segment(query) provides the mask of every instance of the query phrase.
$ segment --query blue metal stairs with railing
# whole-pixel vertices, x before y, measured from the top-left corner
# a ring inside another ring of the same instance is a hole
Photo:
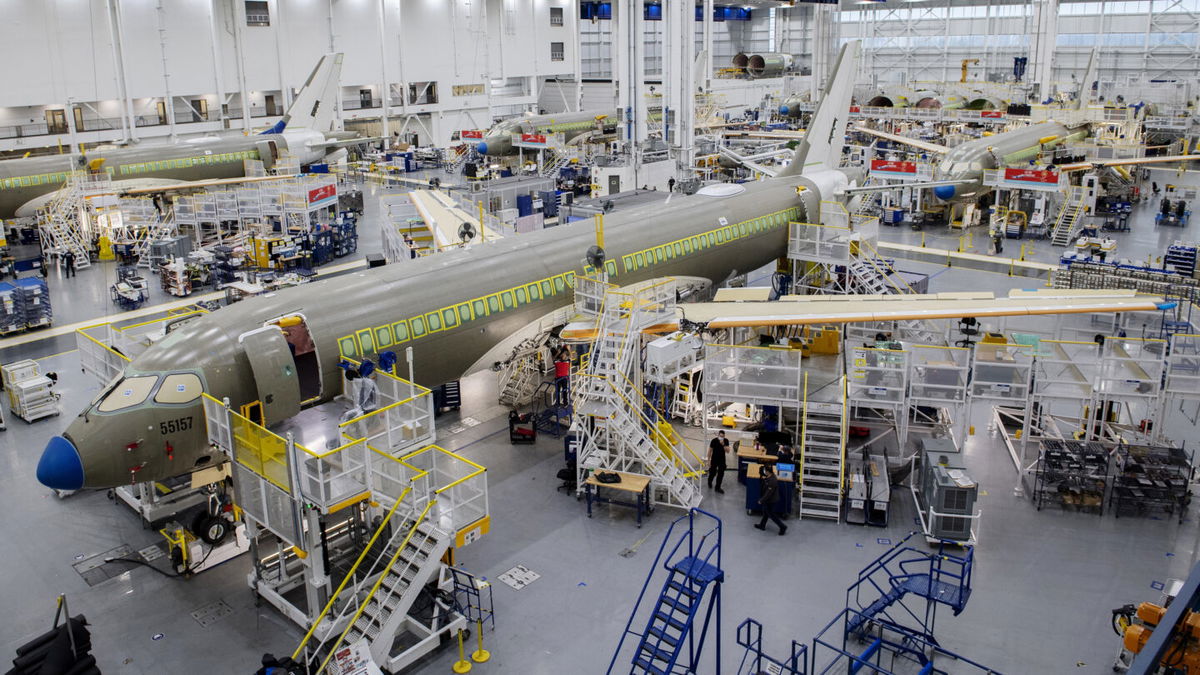
[[[949,606],[956,617],[964,610],[971,594],[971,578],[973,567],[973,547],[967,547],[961,556],[949,555],[943,542],[935,554],[905,545],[911,534],[861,571],[858,578],[847,590],[847,608],[858,605],[853,615],[847,618],[846,633],[862,637],[871,621],[880,616],[894,623],[913,619],[917,625],[912,627],[932,642],[937,603]],[[917,613],[902,602],[909,596],[925,600],[924,612]],[[875,595],[875,599],[864,604],[864,594],[868,597]]]
[[[570,405],[559,405],[554,400],[555,382],[542,382],[535,391],[533,398],[536,407],[533,412],[535,428],[541,432],[547,433],[557,438],[563,434],[570,425],[572,420],[572,410]]]
[[[716,662],[720,664],[720,591],[725,572],[720,568],[721,520],[715,516],[698,509],[692,509],[673,523],[668,530],[606,672],[613,673],[628,637],[637,637],[636,648],[628,658],[630,675],[667,675],[696,672],[710,625],[715,621]],[[666,571],[666,577],[646,619],[644,630],[639,633],[632,628],[646,593],[660,568]],[[703,613],[703,622],[697,631],[697,622]],[[709,529],[700,534],[697,529],[705,526]],[[687,529],[676,531],[684,523]]]

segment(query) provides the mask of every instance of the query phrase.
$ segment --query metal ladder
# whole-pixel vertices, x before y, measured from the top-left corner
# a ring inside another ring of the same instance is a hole
[[[698,424],[701,413],[701,409],[695,395],[695,391],[703,372],[703,366],[700,365],[675,377],[672,401],[669,408],[669,414],[673,417],[682,419],[685,424]]]
[[[800,456],[800,478],[799,513],[801,518],[823,518],[837,521],[841,519],[842,489],[845,475],[844,438],[847,426],[846,409],[842,403],[824,402],[815,402],[804,400],[802,425],[802,442]]]
[[[561,153],[555,152],[550,162],[544,165],[540,173],[541,177],[556,177],[560,169],[567,165],[570,161],[571,157]]]
[[[43,250],[68,250],[75,254],[74,268],[78,270],[90,267],[89,242],[84,241],[84,237],[79,220],[81,210],[87,207],[83,198],[88,195],[106,191],[112,187],[108,178],[89,180],[88,176],[77,173],[71,175],[65,185],[53,197],[46,208],[38,211],[37,217]]]
[[[1084,210],[1084,201],[1088,189],[1077,186],[1073,186],[1055,224],[1052,233],[1052,244],[1058,246],[1066,246],[1070,244],[1078,222]]]
[[[178,229],[174,219],[172,210],[168,209],[167,213],[156,213],[154,220],[147,225],[144,231],[138,237],[135,243],[134,252],[137,259],[137,267],[149,268],[153,265],[149,255],[151,243],[175,235]]]
[[[649,476],[655,489],[660,490],[664,503],[685,508],[697,507],[702,498],[699,477],[702,472],[699,458],[692,467],[685,458],[692,451],[645,398],[639,385],[632,380],[641,343],[638,302],[621,302],[629,296],[609,293],[605,296],[598,318],[598,329],[587,372],[572,379],[572,429],[583,438],[578,459],[579,485],[583,485],[589,469],[626,471]]]

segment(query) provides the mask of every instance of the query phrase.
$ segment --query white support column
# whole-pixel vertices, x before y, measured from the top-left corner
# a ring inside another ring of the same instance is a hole
[[[156,23],[160,46],[164,87],[164,109],[167,117],[170,137],[173,141],[177,138],[174,105],[174,98],[171,91],[170,82],[170,71],[167,56],[166,20],[163,0],[158,0],[156,7]]]
[[[119,93],[122,100],[124,134],[127,141],[137,141],[136,121],[134,116],[132,100],[129,94],[125,61],[123,30],[119,0],[107,0],[107,5],[110,36],[112,40],[114,58],[117,74],[117,81]]]
[[[571,17],[564,17],[564,25],[569,27],[574,38],[573,74],[575,83],[574,102],[574,111],[583,111],[582,54],[581,56],[582,39],[579,20],[580,12],[579,0],[577,0],[563,10],[570,13]],[[483,22],[485,33],[487,24]]]
[[[713,44],[713,20],[714,4],[713,0],[704,0],[702,21],[703,29],[703,40],[702,47],[705,56],[703,65],[704,69],[703,85],[706,93],[711,91],[714,71]]]
[[[823,4],[813,6],[811,31],[812,37],[812,75],[810,85],[811,99],[815,102],[820,95],[823,85],[830,73],[832,53],[836,45],[836,35],[835,12],[839,11],[837,7]]]
[[[614,88],[613,93],[615,106],[619,109],[620,121],[618,132],[618,137],[627,141],[631,134],[626,131],[627,110],[630,104],[628,97],[628,89],[625,84],[627,73],[627,68],[626,64],[630,57],[630,44],[625,26],[627,19],[624,1],[612,2],[611,9],[612,13],[611,28],[613,39],[611,50],[611,80]]]
[[[285,47],[286,34],[284,12],[284,3],[280,0],[273,0],[270,7],[271,20],[276,50],[277,70],[281,95],[280,99],[285,111],[290,107],[292,100],[292,92],[289,86],[284,65],[286,61],[285,55],[287,51]]]
[[[233,27],[235,53],[243,130],[250,130],[250,103],[245,74],[245,62],[246,56],[244,46],[244,36],[243,29],[246,19],[244,2],[230,2]]]
[[[381,135],[390,142],[389,121],[390,99],[390,83],[387,66],[388,60],[386,34],[386,13],[385,0],[379,0],[379,33],[382,83],[381,84]]]
[[[634,119],[633,132],[633,145],[631,149],[634,165],[635,185],[637,181],[637,168],[641,161],[642,145],[647,139],[647,106],[644,94],[647,89],[645,83],[645,46],[644,5],[642,0],[626,0],[627,21],[625,23],[629,30],[630,56],[627,71],[629,75],[627,82],[630,101]]]
[[[212,61],[217,107],[217,118],[224,123],[225,117],[224,109],[225,99],[225,89],[223,79],[220,42],[219,38],[218,9],[218,0],[210,0],[209,8],[211,57]]]
[[[695,28],[694,5],[690,3],[666,3],[665,30],[667,50],[664,54],[664,67],[662,79],[666,95],[663,102],[674,112],[674,123],[667,127],[671,132],[670,138],[665,140],[675,149],[678,168],[685,171],[691,168],[694,150],[695,100],[694,64],[695,58]]]
[[[1033,29],[1031,41],[1033,83],[1037,89],[1039,101],[1044,100],[1052,93],[1053,75],[1053,65],[1057,33],[1058,0],[1036,0],[1033,10],[1034,14]]]

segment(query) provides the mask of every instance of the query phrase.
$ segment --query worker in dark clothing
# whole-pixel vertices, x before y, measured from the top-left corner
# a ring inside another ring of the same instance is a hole
[[[69,278],[75,276],[75,267],[74,263],[76,258],[75,253],[68,248],[63,256],[63,261],[65,269],[65,276]]]
[[[713,438],[709,445],[707,483],[709,488],[713,488],[715,479],[715,489],[717,493],[724,493],[722,486],[723,475],[727,468],[726,454],[730,444],[723,431],[719,431],[717,436]]]
[[[762,519],[753,527],[765,531],[768,518],[779,527],[779,535],[782,536],[786,533],[787,527],[779,517],[778,512],[780,501],[779,482],[770,464],[762,464],[760,468],[760,475],[762,490],[758,503],[761,507],[762,513]]]
[[[1177,218],[1181,219],[1183,218],[1187,208],[1187,203],[1181,199],[1176,203],[1175,208],[1175,214]]]
[[[673,192],[676,184],[676,179],[672,177],[668,181],[668,190],[669,192]]]
[[[1168,198],[1164,197],[1160,204],[1160,209],[1161,213],[1165,216],[1169,216],[1171,212],[1171,203]]]

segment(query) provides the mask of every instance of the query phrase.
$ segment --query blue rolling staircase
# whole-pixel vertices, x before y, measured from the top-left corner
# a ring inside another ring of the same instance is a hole
[[[762,624],[751,618],[747,618],[737,628],[737,643],[745,649],[738,671],[738,675],[761,675],[765,673],[772,673],[776,675],[806,675],[808,663],[807,646],[792,640],[791,652],[786,660],[775,659],[764,652],[762,644]]]
[[[570,405],[559,405],[554,401],[555,383],[551,381],[540,384],[533,395],[533,401],[535,402],[534,419],[535,426],[538,431],[547,433],[556,438],[561,436],[571,424],[572,412]]]
[[[871,623],[878,617],[899,625],[905,625],[936,644],[933,634],[937,604],[949,605],[956,617],[962,612],[971,594],[971,578],[973,567],[973,547],[967,547],[961,556],[950,555],[941,543],[936,554],[906,545],[915,534],[910,534],[861,571],[856,581],[847,590],[847,607],[855,611],[846,624],[846,634],[861,638],[866,635]],[[925,606],[915,610],[905,601],[910,599]]]
[[[724,578],[721,562],[721,520],[713,515],[695,508],[672,523],[664,539],[609,665],[608,674],[625,669],[625,665],[617,666],[627,641],[637,644],[632,654],[625,653],[631,675],[667,675],[697,672],[709,628],[715,622],[716,673],[720,671],[720,591]],[[660,569],[666,572],[659,594],[645,619],[645,627],[640,633],[632,629],[646,594]],[[697,623],[703,613],[703,621],[697,632]]]

